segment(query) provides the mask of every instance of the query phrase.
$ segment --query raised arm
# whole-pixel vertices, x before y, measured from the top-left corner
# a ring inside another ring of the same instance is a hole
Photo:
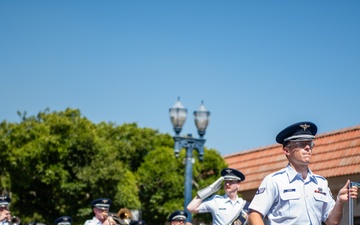
[[[348,180],[344,187],[340,190],[337,196],[336,202],[327,219],[325,222],[328,225],[338,225],[340,222],[342,218],[343,212],[343,207],[346,201],[347,203],[350,197],[354,199],[356,199],[358,195],[358,188],[355,186],[351,187],[351,189],[349,189],[350,180]]]
[[[224,179],[224,177],[221,177],[218,179],[213,183],[205,188],[202,189],[197,192],[197,196],[188,204],[187,209],[190,212],[194,213],[198,213],[199,212],[198,208],[204,199],[205,199],[214,193],[218,191],[221,187],[222,182]]]
[[[197,196],[187,205],[187,210],[192,213],[197,213],[199,212],[198,208],[202,202],[202,199]]]

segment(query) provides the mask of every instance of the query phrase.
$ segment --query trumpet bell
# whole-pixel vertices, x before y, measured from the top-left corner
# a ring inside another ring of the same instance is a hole
[[[121,208],[116,215],[116,217],[120,223],[122,225],[129,225],[131,221],[132,217],[132,214],[130,210],[126,208]]]
[[[15,216],[11,217],[11,218],[9,222],[10,225],[19,225],[21,222],[20,218],[16,216]]]
[[[120,219],[132,218],[132,214],[130,210],[126,208],[121,208],[117,214],[117,217],[122,218]]]

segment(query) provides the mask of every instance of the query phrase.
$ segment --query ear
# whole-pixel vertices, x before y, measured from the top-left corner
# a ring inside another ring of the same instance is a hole
[[[288,147],[283,147],[283,151],[285,155],[290,155],[290,151],[289,151]]]

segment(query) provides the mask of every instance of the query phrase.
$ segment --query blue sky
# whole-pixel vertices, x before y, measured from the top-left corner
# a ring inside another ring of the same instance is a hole
[[[293,123],[306,120],[316,123],[321,133],[358,125],[360,116],[360,73],[360,1],[249,1],[235,0],[217,1],[213,0],[177,1],[137,1],[115,0],[102,1],[86,0],[72,1],[68,0],[56,1],[41,0],[29,1],[18,1],[2,0],[0,4],[0,121],[21,122],[16,111],[26,111],[28,115],[34,115],[48,108],[52,111],[62,111],[69,107],[79,109],[83,115],[95,123],[103,121],[120,124],[136,122],[139,126],[156,129],[163,133],[173,134],[168,112],[179,97],[189,113],[181,135],[191,133],[197,138],[192,112],[198,109],[202,100],[211,114],[210,122],[206,134],[206,147],[215,149],[224,155],[274,144],[276,134],[285,127]]]

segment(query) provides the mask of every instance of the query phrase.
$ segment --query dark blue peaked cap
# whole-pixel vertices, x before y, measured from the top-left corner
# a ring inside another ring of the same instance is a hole
[[[0,196],[0,207],[8,207],[10,205],[11,199],[9,196],[5,195],[4,196]]]
[[[100,199],[96,199],[91,202],[91,206],[94,207],[96,207],[102,209],[109,209],[112,202],[109,198],[98,198]]]
[[[68,225],[66,224],[70,225],[72,220],[70,216],[63,216],[58,218],[54,221],[54,225]]]
[[[231,168],[224,168],[226,169],[222,169],[221,174],[222,177],[224,177],[224,180],[235,180],[244,181],[245,179],[245,175],[239,171],[235,169]]]
[[[293,141],[310,140],[314,140],[315,136],[317,132],[317,127],[314,123],[306,121],[304,122],[299,122],[291,125],[282,130],[276,137],[276,141],[280,144],[283,144],[288,141]]]
[[[186,212],[182,210],[179,210],[174,212],[169,216],[169,220],[171,221],[178,220],[184,220],[184,221],[186,220],[188,215],[187,212]]]

